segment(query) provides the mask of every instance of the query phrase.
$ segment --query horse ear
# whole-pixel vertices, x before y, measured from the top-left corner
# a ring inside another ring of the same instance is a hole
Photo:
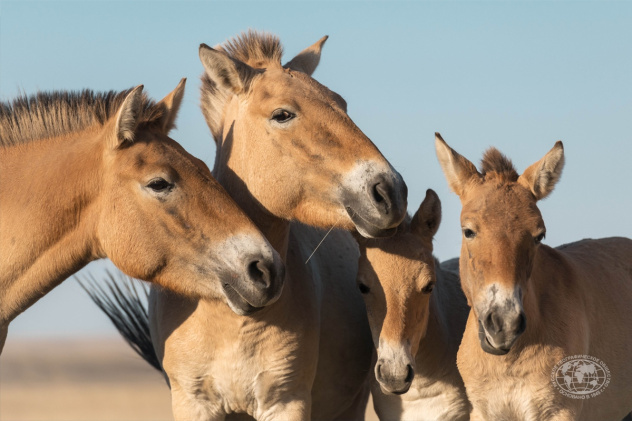
[[[289,69],[303,72],[311,76],[315,70],[319,63],[322,49],[329,36],[324,36],[318,41],[302,51],[285,65],[284,67]]]
[[[181,105],[185,90],[186,78],[182,78],[176,88],[159,102],[155,107],[161,107],[164,111],[163,115],[158,122],[159,127],[162,129],[163,133],[168,134],[175,126],[175,122]]]
[[[464,189],[466,185],[472,178],[480,176],[474,164],[456,152],[444,141],[439,133],[435,133],[435,145],[437,157],[448,182],[450,189],[455,193],[460,196],[464,193]]]
[[[119,109],[116,119],[115,134],[113,148],[117,148],[126,142],[132,142],[134,139],[134,135],[138,124],[138,120],[142,110],[143,98],[143,85],[139,85],[129,92]]]
[[[442,213],[440,200],[437,194],[431,189],[427,189],[425,197],[419,208],[411,220],[411,232],[417,235],[422,239],[431,240],[438,230],[441,220]]]
[[[220,88],[231,92],[235,94],[240,94],[247,91],[253,77],[258,73],[255,69],[240,61],[232,58],[223,52],[214,49],[205,44],[201,44],[199,50],[199,56],[205,70],[207,76]]]
[[[541,159],[527,168],[524,172],[518,179],[518,183],[530,190],[538,200],[542,199],[549,195],[553,190],[556,184],[560,179],[563,168],[565,162],[563,145],[561,141],[557,141],[553,148]]]

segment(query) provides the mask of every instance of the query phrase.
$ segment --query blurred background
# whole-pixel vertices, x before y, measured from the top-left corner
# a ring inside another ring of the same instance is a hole
[[[196,52],[201,41],[213,46],[250,28],[278,34],[286,49],[285,62],[324,35],[329,35],[315,78],[347,99],[349,115],[401,173],[409,186],[409,211],[415,212],[429,187],[438,192],[443,204],[443,222],[435,240],[435,253],[440,260],[458,256],[460,245],[459,200],[449,191],[434,153],[434,132],[438,130],[452,147],[476,163],[486,148],[494,145],[511,158],[520,172],[543,156],[559,138],[564,141],[566,160],[563,176],[554,193],[540,205],[547,227],[547,244],[554,246],[588,237],[632,236],[632,164],[632,3],[616,1],[459,2],[445,1],[224,1],[3,1],[0,5],[0,99],[4,101],[40,90],[122,90],[142,83],[150,96],[158,100],[171,91],[182,77],[188,77],[186,94],[175,131],[170,135],[212,168],[215,146],[199,109],[199,76],[203,70]],[[11,324],[4,355],[0,359],[0,419],[170,419],[168,390],[159,374],[147,367],[127,349],[107,320],[72,278],[59,286]],[[57,397],[49,386],[51,382],[70,385],[65,398]],[[110,263],[100,260],[83,269],[99,276]],[[127,399],[132,407],[147,407],[147,413],[116,412]],[[67,412],[81,401],[86,403],[90,415]],[[96,386],[115,385],[109,393]]]

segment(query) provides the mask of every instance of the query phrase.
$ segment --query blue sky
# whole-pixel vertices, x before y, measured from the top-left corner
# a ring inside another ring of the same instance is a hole
[[[632,236],[632,42],[632,3],[620,1],[571,2],[565,1],[512,2],[392,1],[249,2],[141,1],[2,1],[0,8],[0,99],[6,102],[22,92],[33,93],[39,90],[122,90],[142,83],[153,98],[160,99],[175,87],[181,77],[188,77],[186,96],[173,138],[212,166],[215,148],[198,106],[201,68],[196,51],[201,41],[212,46],[250,28],[276,33],[285,45],[286,60],[324,35],[329,35],[315,78],[347,99],[350,116],[401,173],[409,186],[409,210],[416,210],[427,188],[434,188],[442,199],[444,218],[435,242],[435,254],[442,260],[458,255],[460,245],[459,200],[449,191],[433,152],[434,131],[439,131],[451,146],[476,163],[488,146],[495,146],[512,158],[519,171],[543,156],[559,138],[565,142],[566,168],[555,192],[540,205],[548,229],[546,243],[554,246],[588,237]],[[8,337],[45,336],[112,335],[112,327],[70,279],[14,321]],[[106,265],[100,261],[87,269],[98,272]]]

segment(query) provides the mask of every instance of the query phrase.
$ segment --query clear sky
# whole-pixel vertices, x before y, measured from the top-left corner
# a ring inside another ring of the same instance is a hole
[[[564,140],[566,160],[563,176],[554,193],[540,205],[547,227],[547,244],[558,245],[588,237],[632,236],[632,3],[620,1],[456,2],[339,1],[259,2],[175,1],[2,1],[0,8],[0,98],[6,102],[22,92],[30,94],[40,90],[121,90],[140,84],[157,100],[172,90],[183,76],[188,78],[187,91],[173,138],[212,167],[215,146],[198,107],[200,65],[197,53],[200,42],[215,45],[249,28],[269,31],[281,37],[288,59],[324,35],[329,35],[315,78],[343,96],[348,102],[350,116],[401,173],[409,186],[409,210],[416,210],[427,188],[435,189],[443,201],[444,218],[435,242],[435,253],[441,260],[457,256],[460,248],[459,201],[448,189],[434,153],[434,132],[438,130],[452,147],[476,163],[486,148],[493,145],[511,157],[520,172],[544,155],[558,139]],[[20,316],[10,326],[9,337],[112,334],[110,325],[71,278]],[[88,268],[97,274],[106,264],[91,264]]]

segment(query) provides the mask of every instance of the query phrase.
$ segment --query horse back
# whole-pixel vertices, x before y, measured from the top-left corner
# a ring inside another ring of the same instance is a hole
[[[610,320],[620,318],[614,316],[613,312],[628,308],[632,295],[632,240],[620,236],[600,239],[587,239],[564,245],[554,249],[562,255],[569,266],[569,274],[573,288],[582,293],[583,303],[585,310],[595,315],[595,322],[604,317]],[[621,314],[620,317],[632,317],[632,312],[625,311],[629,316]]]

